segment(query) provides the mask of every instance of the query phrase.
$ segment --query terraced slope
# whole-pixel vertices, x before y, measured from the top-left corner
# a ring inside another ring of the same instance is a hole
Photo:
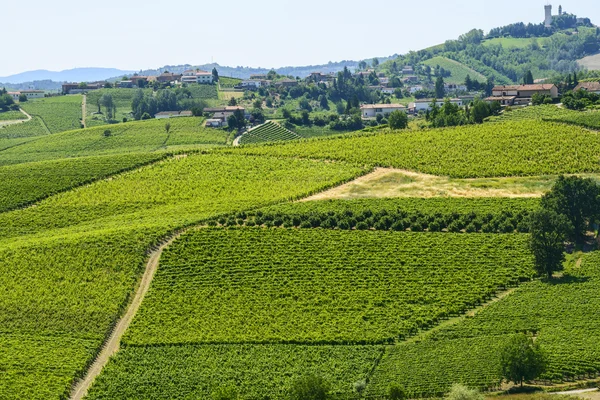
[[[464,84],[465,80],[468,74],[473,79],[475,79],[481,82],[485,82],[486,78],[485,76],[459,62],[441,56],[437,56],[423,62],[424,64],[434,68],[438,65],[451,73],[451,76],[444,79],[446,83],[460,84]]]
[[[270,121],[253,129],[242,135],[240,140],[240,144],[249,144],[269,142],[292,140],[302,138],[299,135],[283,127],[277,123],[272,121]]]

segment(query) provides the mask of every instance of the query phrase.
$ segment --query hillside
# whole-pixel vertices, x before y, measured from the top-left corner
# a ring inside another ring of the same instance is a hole
[[[441,56],[437,56],[423,62],[423,64],[434,68],[437,66],[443,68],[451,73],[450,77],[444,79],[446,83],[459,84],[464,84],[467,76],[470,76],[471,79],[475,79],[483,83],[487,78],[482,74],[458,62]]]
[[[600,54],[594,54],[596,55],[591,55],[578,60],[578,64],[585,68],[589,70],[600,70]]]

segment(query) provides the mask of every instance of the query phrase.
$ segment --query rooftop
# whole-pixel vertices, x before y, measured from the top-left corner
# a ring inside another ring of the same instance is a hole
[[[399,109],[406,108],[406,106],[399,104],[367,104],[362,106],[361,105],[361,109],[386,109],[395,108]]]
[[[492,91],[513,90],[522,90],[526,91],[545,90],[551,90],[556,85],[552,84],[530,84],[526,85],[515,85],[495,86]]]

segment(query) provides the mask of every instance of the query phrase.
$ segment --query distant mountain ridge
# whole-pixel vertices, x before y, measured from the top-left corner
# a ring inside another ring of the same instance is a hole
[[[5,77],[0,77],[0,82],[7,84],[18,84],[26,82],[42,81],[46,81],[50,80],[56,82],[86,82],[104,80],[117,76],[129,75],[136,71],[123,70],[112,68],[97,68],[91,67],[89,68],[76,68],[67,70],[59,71],[38,70],[25,72]]]

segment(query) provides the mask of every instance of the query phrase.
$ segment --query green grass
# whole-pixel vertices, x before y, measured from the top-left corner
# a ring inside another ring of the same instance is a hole
[[[445,83],[464,84],[467,74],[472,78],[470,79],[475,79],[481,82],[485,82],[486,80],[485,76],[466,66],[456,61],[447,58],[445,57],[437,56],[423,62],[423,64],[428,65],[434,68],[438,65],[451,73],[450,77],[444,79]]]
[[[104,120],[104,115],[93,115],[98,112],[98,102],[103,95],[108,94],[112,96],[114,104],[117,108],[117,113],[116,120],[120,121],[124,118],[131,119],[131,109],[133,98],[139,89],[130,89],[113,88],[109,89],[103,89],[91,91],[87,94],[87,101],[86,112],[87,110],[86,123],[88,127],[91,127],[106,124]],[[142,89],[145,94],[152,94],[152,89]],[[103,107],[101,107],[101,112],[104,113],[105,111]]]
[[[300,138],[299,135],[289,130],[274,122],[270,121],[255,128],[250,131],[243,134],[240,140],[240,144],[252,144],[268,142],[292,140]]]
[[[11,111],[1,112],[0,110],[0,121],[21,120],[25,119],[27,118],[24,114],[19,111]]]
[[[524,284],[512,294],[488,307],[476,315],[432,333],[420,341],[403,344],[389,349],[375,373],[369,391],[371,395],[382,395],[390,383],[402,384],[412,395],[438,395],[448,389],[452,383],[459,382],[484,388],[497,386],[501,379],[499,372],[499,354],[503,345],[516,332],[535,333],[538,342],[545,350],[549,358],[548,368],[541,378],[546,380],[581,379],[596,377],[600,367],[597,344],[600,339],[600,320],[596,311],[600,305],[600,251],[583,256],[583,263],[579,266],[574,262],[570,264],[564,277],[549,281],[536,281]]]
[[[13,165],[0,167],[0,213],[16,208],[25,206],[57,193],[71,189],[157,160],[163,157],[157,154],[138,154],[136,155],[126,155],[79,158],[71,160],[57,160]]]
[[[484,46],[496,45],[501,44],[504,49],[515,49],[513,48],[522,49],[527,48],[534,40],[530,38],[514,38],[508,37],[510,38],[495,38],[486,40],[481,44]],[[543,39],[541,42],[537,41],[541,46],[543,43]]]
[[[232,88],[236,86],[242,82],[242,79],[233,78],[227,77],[219,77],[219,83],[222,88]]]
[[[245,345],[219,345],[215,346],[187,345],[181,346],[138,347],[129,346],[119,352],[91,388],[88,399],[164,399],[168,398],[215,399],[221,389],[231,388],[244,399],[285,399],[293,382],[310,373],[322,376],[331,386],[332,393],[343,398],[353,397],[353,384],[368,377],[381,352],[381,348],[377,346],[330,346],[266,345],[261,346]]]
[[[0,386],[0,397],[8,399],[38,399],[57,398],[67,391],[73,379],[80,375],[101,345],[111,325],[121,312],[137,281],[148,249],[168,233],[178,228],[219,214],[263,206],[310,193],[349,179],[363,171],[359,168],[346,165],[301,160],[229,156],[225,155],[197,155],[166,161],[51,197],[30,208],[0,214],[0,314],[2,354],[0,364],[3,375]]]
[[[168,134],[165,128],[166,120],[151,120],[91,128],[66,132],[49,136],[0,152],[0,165],[5,165],[28,162],[77,157],[114,154],[176,151],[183,148],[194,149],[200,149],[225,145],[228,139],[228,133],[222,131],[204,128],[203,118],[175,118],[168,121],[172,125]],[[109,135],[104,134],[106,130],[110,131]]]
[[[414,132],[390,131],[313,141],[279,143],[258,147],[246,147],[228,150],[237,154],[272,155],[336,160],[357,163],[399,168],[437,175],[445,175],[458,178],[547,175],[566,173],[600,172],[600,135],[584,129],[563,124],[535,121],[519,121],[500,124],[487,124]]]
[[[82,95],[74,95],[72,96],[62,96],[30,100],[20,104],[23,109],[31,115],[39,117],[51,133],[56,133],[80,128],[82,116]]]

